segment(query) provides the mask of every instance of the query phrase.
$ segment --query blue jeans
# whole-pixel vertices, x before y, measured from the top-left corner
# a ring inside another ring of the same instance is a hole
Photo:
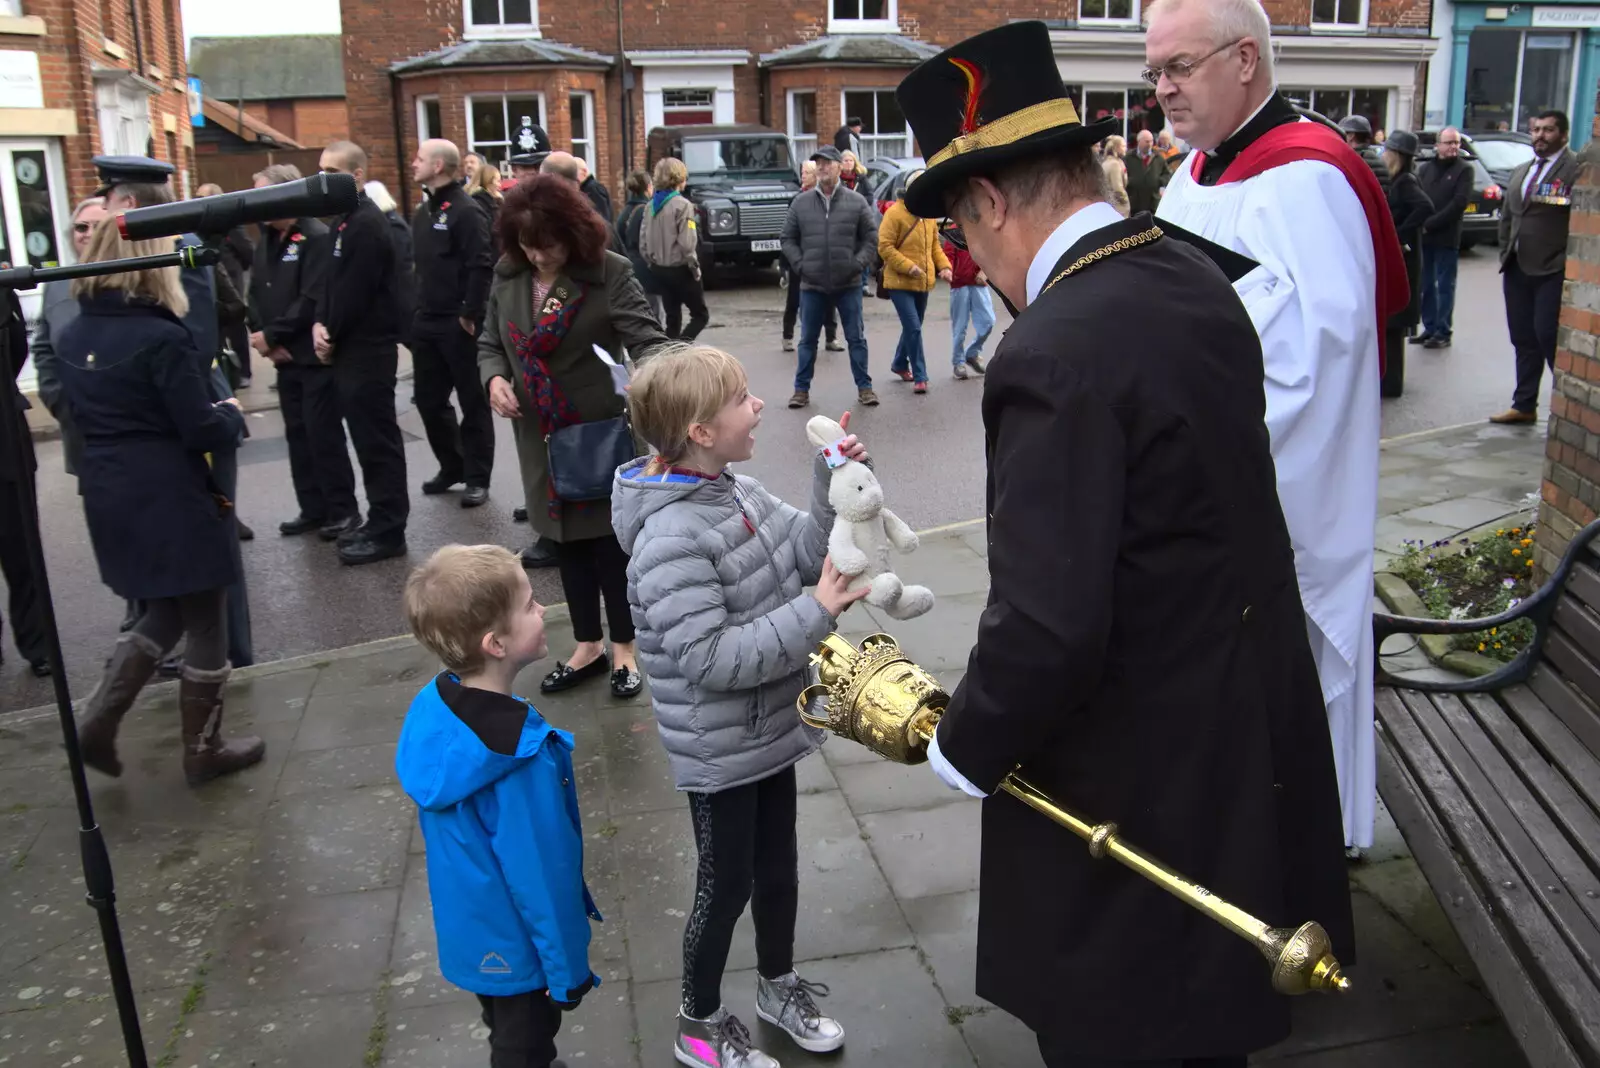
[[[901,332],[891,366],[891,372],[910,371],[914,382],[928,382],[922,334],[922,326],[926,311],[928,293],[893,289],[889,293],[893,305],[900,319]]]
[[[958,366],[979,356],[996,323],[992,301],[986,286],[971,285],[952,288],[950,310],[952,325],[952,364]],[[970,347],[964,346],[969,317],[976,337]]]
[[[1460,250],[1455,247],[1423,245],[1420,282],[1422,290],[1420,307],[1423,335],[1448,339],[1452,337],[1452,325]]]
[[[843,291],[829,292],[803,289],[800,296],[800,338],[798,346],[798,363],[794,386],[796,392],[808,392],[813,376],[818,341],[827,311],[831,307],[837,311],[848,346],[852,374],[858,390],[871,389],[872,382],[868,369],[868,354],[864,330],[862,296],[861,291],[853,286]]]

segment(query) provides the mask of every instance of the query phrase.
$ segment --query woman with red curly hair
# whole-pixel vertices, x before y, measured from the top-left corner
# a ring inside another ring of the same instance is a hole
[[[626,355],[638,363],[667,342],[626,257],[609,252],[610,228],[573,183],[551,174],[525,177],[506,193],[496,224],[501,251],[478,348],[480,374],[495,413],[512,421],[530,525],[554,547],[576,642],[575,651],[541,681],[541,691],[552,694],[609,673],[613,695],[630,698],[641,690],[626,583],[626,559],[612,528],[610,499],[562,501],[552,489],[546,439],[564,426],[617,419],[625,411],[608,366],[594,351],[597,345],[620,364]],[[613,652],[607,657],[601,623],[602,596]]]

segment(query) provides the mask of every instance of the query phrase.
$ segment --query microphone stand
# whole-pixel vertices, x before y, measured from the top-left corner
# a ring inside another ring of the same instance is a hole
[[[104,838],[96,820],[79,746],[69,686],[42,545],[32,471],[25,466],[26,422],[20,411],[0,413],[0,450],[18,461],[16,492],[29,568],[38,593],[42,626],[46,635],[56,704],[71,773],[80,823],[79,840],[87,903],[96,911],[130,1068],[149,1068],[116,908],[113,872]],[[47,281],[175,266],[193,268],[216,264],[221,250],[213,244],[181,248],[176,253],[41,269],[22,267],[0,270],[0,291],[26,290]],[[0,367],[18,367],[25,354],[10,353],[14,302],[8,296],[0,313]]]

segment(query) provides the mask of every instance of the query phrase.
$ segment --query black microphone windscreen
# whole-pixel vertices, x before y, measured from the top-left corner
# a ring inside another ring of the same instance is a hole
[[[347,174],[321,173],[302,179],[261,188],[126,211],[117,217],[118,230],[126,240],[140,240],[185,234],[222,235],[241,225],[305,217],[325,217],[353,211],[358,202],[359,191],[354,176]]]

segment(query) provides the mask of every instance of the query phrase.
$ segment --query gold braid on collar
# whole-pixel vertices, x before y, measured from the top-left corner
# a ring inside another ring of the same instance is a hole
[[[1117,240],[1082,256],[1050,280],[1040,292],[1041,297],[1057,283],[1092,263],[1124,251],[1147,244],[1163,236],[1163,231],[1157,226],[1153,226],[1149,229]]]

